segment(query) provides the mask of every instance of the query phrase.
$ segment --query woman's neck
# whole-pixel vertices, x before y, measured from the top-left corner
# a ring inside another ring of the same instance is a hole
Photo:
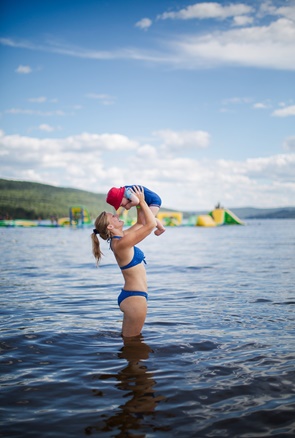
[[[114,238],[123,237],[124,235],[123,231],[119,230],[121,231],[117,230],[117,232],[114,232],[111,237],[112,238]]]

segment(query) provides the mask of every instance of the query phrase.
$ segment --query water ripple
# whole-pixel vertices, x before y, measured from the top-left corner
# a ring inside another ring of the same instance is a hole
[[[294,309],[295,259],[294,250],[295,232],[294,221],[274,221],[249,221],[248,227],[221,227],[211,230],[189,227],[168,229],[160,238],[153,236],[140,244],[146,255],[149,286],[148,314],[142,337],[124,342],[120,335],[122,317],[115,301],[122,286],[121,274],[107,245],[103,249],[105,257],[97,269],[92,258],[89,230],[49,229],[1,229],[2,254],[0,284],[1,288],[0,351],[2,410],[2,429],[0,435],[23,438],[64,438],[76,436],[165,438],[178,437],[227,437],[232,438],[293,437],[295,433],[295,324]]]

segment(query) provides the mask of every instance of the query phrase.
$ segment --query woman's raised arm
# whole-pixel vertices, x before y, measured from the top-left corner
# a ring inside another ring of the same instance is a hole
[[[137,222],[131,227],[125,231],[124,238],[120,240],[122,240],[122,245],[124,241],[130,245],[134,245],[141,241],[150,234],[156,225],[155,217],[146,203],[144,197],[144,193],[142,188],[134,185],[133,190],[139,200],[139,208],[137,208]]]

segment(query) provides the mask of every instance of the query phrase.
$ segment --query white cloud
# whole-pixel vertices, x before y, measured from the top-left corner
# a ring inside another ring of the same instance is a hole
[[[259,8],[259,14],[260,16],[271,15],[276,15],[277,9],[277,7],[273,5],[273,4],[272,0],[266,0],[262,2]]]
[[[29,98],[28,101],[34,103],[43,103],[47,101],[47,98],[43,96],[39,96],[41,97],[33,98]]]
[[[291,6],[282,7],[278,8],[277,13],[279,15],[281,15],[291,19],[295,21],[295,5]]]
[[[27,132],[28,131],[30,133],[34,131],[40,131],[46,133],[51,133],[59,131],[62,131],[62,127],[60,126],[53,126],[49,124],[43,123],[42,124],[28,128]]]
[[[150,145],[145,145],[140,147],[139,147],[137,151],[137,155],[141,158],[147,160],[153,160],[157,159],[158,156],[156,148]]]
[[[136,27],[138,27],[143,30],[147,30],[152,24],[152,20],[151,20],[148,18],[144,18],[142,19],[135,24]]]
[[[48,132],[52,132],[56,130],[56,128],[54,128],[54,127],[47,124],[42,124],[40,125],[39,125],[38,129],[42,131]]]
[[[44,116],[64,116],[67,114],[60,110],[50,111],[40,111],[27,109],[17,108],[11,108],[7,110],[5,110],[6,113],[14,115],[18,115],[20,114],[25,115]]]
[[[241,16],[237,16],[233,18],[233,25],[236,26],[244,26],[250,24],[251,24],[255,21],[254,20],[252,17],[243,15]]]
[[[123,59],[164,63],[175,67],[192,69],[223,65],[248,66],[280,70],[295,70],[295,22],[290,18],[283,17],[271,22],[267,25],[242,27],[202,34],[196,33],[191,35],[175,34],[173,38],[170,34],[168,39],[159,41],[158,49],[150,50],[139,48],[123,48],[112,51],[103,51],[71,46],[51,41],[41,44],[36,44],[26,41],[15,41],[10,39],[0,38],[0,44],[12,47],[16,47],[53,53],[87,59],[102,60]],[[215,3],[195,4],[193,9],[184,9],[182,14],[188,18],[195,15],[202,17],[214,15],[220,19],[232,16],[241,23],[242,17],[247,17],[246,13],[248,6],[242,4],[225,6]],[[205,9],[200,11],[200,6]]]
[[[123,55],[120,51],[110,52],[112,51],[105,51],[89,50],[84,48],[74,47],[62,44],[51,40],[41,44],[25,40],[15,40],[8,38],[0,38],[0,44],[6,46],[17,48],[21,48],[30,50],[46,52],[75,57],[87,59],[96,59],[98,60],[105,59],[103,60],[128,57]]]
[[[295,20],[295,5],[293,0],[293,5],[278,7],[274,5],[272,1],[267,0],[260,5],[260,7],[258,15],[266,16],[265,15],[281,16]]]
[[[295,24],[292,20],[281,18],[267,26],[262,26],[250,27],[239,29],[233,29],[221,32],[210,33],[200,36],[184,36],[180,39],[171,40],[171,45],[178,50],[179,59],[191,67],[196,66],[216,65],[223,64],[249,66],[265,68],[295,70]]]
[[[294,151],[295,153],[295,136],[291,136],[286,138],[283,144],[283,148],[287,151]]]
[[[292,106],[284,107],[285,108],[275,110],[272,114],[274,116],[279,117],[283,117],[294,116],[295,114],[295,105],[290,105]]]
[[[189,6],[177,12],[166,12],[158,16],[159,19],[178,19],[182,20],[195,19],[208,19],[212,18],[219,19],[223,20],[229,17],[239,16],[253,12],[253,8],[244,4],[232,4],[225,6],[215,2],[206,2],[202,3],[198,3]]]
[[[136,169],[135,175],[132,171],[132,181],[137,180],[147,186],[151,185],[163,197],[163,205],[169,208],[177,208],[185,210],[212,209],[218,200],[227,206],[241,207],[248,205],[263,207],[287,205],[294,205],[295,185],[295,154],[283,156],[253,159],[242,162],[221,160],[200,160],[176,157],[164,157],[142,162],[138,156],[133,156],[130,165],[131,169]],[[130,178],[127,172],[121,175],[120,185],[124,184],[124,177],[128,182]]]
[[[18,41],[16,41],[10,38],[0,38],[0,44],[11,47],[20,48],[18,47],[32,49],[36,48],[36,46],[30,42],[24,40]]]
[[[106,105],[110,105],[114,104],[116,99],[115,97],[108,94],[103,94],[90,93],[86,94],[86,96],[87,98],[96,100],[100,101],[101,104]]]
[[[254,104],[253,107],[255,109],[268,109],[270,107],[269,104],[264,103],[260,102],[258,102]]]
[[[19,65],[15,71],[20,74],[28,74],[32,72],[32,70],[30,66]]]
[[[42,153],[45,150],[49,151],[54,150],[62,152],[66,151],[70,148],[74,151],[86,152],[90,150],[99,153],[103,151],[111,151],[115,150],[120,151],[137,149],[138,143],[121,134],[97,134],[83,133],[79,135],[62,138],[48,139],[41,139],[33,137],[26,137],[18,135],[6,135],[3,133],[1,140],[2,141],[1,148],[9,150],[10,146],[14,150],[22,150],[25,145],[28,151],[37,150]],[[44,150],[45,145],[47,149]]]
[[[210,139],[210,134],[205,131],[178,131],[178,132],[170,130],[162,130],[154,132],[154,135],[158,137],[163,141],[163,145],[170,148],[175,149],[180,149],[184,147],[187,148],[204,148],[208,147]]]
[[[46,138],[26,137],[18,135],[7,135],[3,134],[0,138],[0,171],[4,178],[20,179],[32,179],[39,182],[85,189],[99,192],[100,183],[105,178],[109,179],[112,174],[103,161],[102,156],[114,151],[122,156],[117,162],[124,166],[124,156],[138,147],[137,143],[120,134],[95,134],[83,133],[79,135],[62,138]]]
[[[222,103],[224,105],[229,105],[244,104],[248,104],[250,103],[252,99],[247,97],[231,97],[233,98],[228,98],[223,100]]]
[[[190,143],[185,135],[168,131],[159,131],[170,153],[165,155],[159,148],[146,144],[141,145],[125,136],[118,134],[93,134],[87,133],[63,138],[45,139],[0,133],[0,171],[3,178],[32,180],[67,187],[73,187],[101,193],[106,193],[110,186],[139,183],[158,192],[162,198],[164,207],[193,211],[213,208],[217,201],[228,207],[238,207],[247,206],[266,207],[288,205],[294,205],[295,193],[295,154],[290,150],[294,148],[294,136],[285,140],[289,153],[267,157],[248,159],[244,161],[199,159],[186,157],[186,148],[182,145]],[[193,136],[192,144],[199,144],[199,138]]]
[[[245,170],[249,176],[254,176],[257,178],[271,181],[272,180],[290,181],[295,184],[295,154],[281,154],[275,156],[252,159],[247,159],[245,163]]]

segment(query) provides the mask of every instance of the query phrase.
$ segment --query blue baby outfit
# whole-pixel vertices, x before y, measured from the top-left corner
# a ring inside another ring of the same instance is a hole
[[[162,201],[160,197],[154,192],[147,188],[143,186],[140,186],[143,188],[145,200],[148,206],[155,206],[160,208]],[[125,196],[129,199],[130,193],[131,195],[130,189],[135,186],[133,185],[127,185],[129,186],[125,186]]]

